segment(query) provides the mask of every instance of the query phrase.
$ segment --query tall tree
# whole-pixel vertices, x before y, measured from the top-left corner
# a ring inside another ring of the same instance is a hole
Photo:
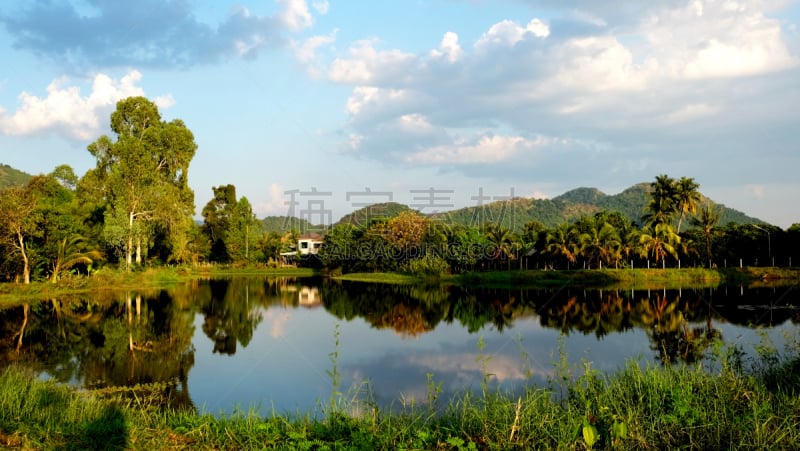
[[[31,238],[41,233],[37,226],[38,215],[37,208],[38,201],[35,190],[29,185],[24,187],[18,186],[7,187],[0,192],[0,238],[6,246],[12,250],[12,255],[18,254],[22,261],[22,278],[24,283],[30,283],[31,261],[29,249]]]
[[[236,203],[233,213],[231,225],[228,235],[229,239],[229,250],[235,260],[251,261],[253,254],[251,250],[257,242],[261,235],[259,223],[252,209],[250,202],[246,197],[242,196]]]
[[[203,230],[211,244],[211,253],[210,257],[212,261],[224,262],[248,260],[252,257],[250,250],[260,237],[260,228],[249,201],[245,196],[237,201],[235,185],[228,184],[212,188],[215,196],[207,203],[202,212],[204,219]]]
[[[130,268],[135,253],[136,262],[141,264],[146,245],[156,229],[160,227],[172,233],[189,233],[185,227],[175,227],[176,224],[184,224],[194,211],[194,195],[188,185],[188,168],[197,148],[193,135],[181,120],[163,121],[156,105],[144,97],[131,97],[119,101],[115,111],[111,116],[111,129],[116,135],[116,141],[104,135],[88,146],[88,150],[97,160],[96,167],[85,176],[94,181],[90,185],[101,192],[105,202],[104,233],[107,241],[123,250],[126,268]]]
[[[710,267],[711,265],[712,258],[711,241],[712,231],[719,221],[721,216],[721,210],[716,208],[713,204],[709,203],[700,209],[699,213],[691,218],[690,220],[693,225],[702,229],[705,239],[705,243],[706,257]]]
[[[676,211],[676,184],[675,180],[664,174],[656,176],[655,181],[650,183],[650,199],[645,207],[646,212],[643,217],[644,223],[656,225],[671,223]]]
[[[574,226],[564,223],[547,234],[547,243],[546,248],[547,252],[556,257],[565,257],[568,263],[573,263],[577,260],[578,248],[578,235],[577,230]]]
[[[579,237],[579,243],[581,252],[586,256],[591,266],[592,262],[600,267],[604,261],[607,265],[613,262],[616,263],[619,259],[621,255],[620,246],[620,239],[616,229],[612,225],[607,222],[601,222],[595,220],[593,225],[588,232],[583,233]]]
[[[675,205],[679,215],[677,229],[677,233],[681,233],[681,227],[684,217],[688,214],[694,214],[697,210],[698,204],[700,200],[700,194],[698,190],[699,184],[695,182],[693,178],[682,177],[675,183],[674,192]]]
[[[77,179],[71,167],[62,165],[46,176],[34,176],[28,185],[37,192],[39,217],[38,226],[41,235],[36,239],[41,266],[46,266],[51,281],[56,283],[62,272],[79,265],[89,266],[103,257],[97,245],[86,236],[84,222],[87,212],[76,198],[75,191]]]
[[[484,226],[484,234],[487,241],[492,244],[494,248],[494,252],[490,259],[495,260],[505,258],[507,259],[508,267],[510,270],[511,261],[514,257],[514,252],[518,247],[518,242],[517,238],[512,231],[497,223],[490,223]]]
[[[640,252],[641,256],[646,258],[652,256],[657,264],[664,261],[668,255],[677,258],[678,254],[678,246],[680,243],[680,237],[675,231],[672,225],[668,223],[662,223],[654,225],[649,225],[643,228],[639,236],[640,244]]]

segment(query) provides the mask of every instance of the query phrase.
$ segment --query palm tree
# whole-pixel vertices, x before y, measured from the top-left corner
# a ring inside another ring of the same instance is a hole
[[[664,261],[669,254],[677,259],[677,248],[680,243],[680,237],[676,234],[672,225],[668,223],[660,223],[662,224],[649,225],[642,229],[639,240],[640,248],[640,255],[646,258],[650,256],[654,258],[656,265],[661,261]]]
[[[492,258],[493,260],[504,257],[508,259],[509,270],[510,268],[510,263],[514,256],[512,250],[516,248],[516,238],[512,231],[498,224],[488,224],[485,228],[485,237],[495,248],[495,254]]]
[[[563,223],[555,229],[547,234],[547,242],[546,251],[556,257],[565,257],[569,263],[574,263],[577,258],[578,249],[577,238],[578,238],[577,231],[573,226]]]
[[[680,214],[677,227],[677,233],[681,233],[681,228],[682,222],[686,214],[690,213],[694,214],[697,210],[698,202],[700,201],[699,184],[696,183],[693,178],[683,177],[674,185],[674,197],[677,209]]]
[[[714,204],[709,203],[700,209],[699,213],[691,218],[690,220],[693,225],[702,229],[705,235],[706,249],[706,255],[710,268],[712,259],[711,244],[711,237],[713,229],[720,220],[722,211],[716,208]]]
[[[88,248],[86,238],[75,233],[72,237],[64,238],[58,242],[57,250],[55,258],[52,264],[51,282],[56,283],[62,272],[81,264],[89,266],[95,261],[103,258],[102,253],[96,249]]]
[[[593,262],[601,266],[603,262],[610,263],[619,259],[620,253],[620,238],[615,228],[610,224],[606,222],[601,223],[595,222],[588,232],[584,233],[579,236],[580,250],[588,259],[591,265]]]
[[[675,180],[668,176],[663,174],[656,177],[655,181],[650,184],[651,192],[651,197],[645,208],[646,213],[643,217],[644,222],[648,224],[659,224],[670,223],[676,210],[676,184]]]
[[[625,256],[626,262],[630,260],[632,254],[636,253],[639,246],[640,231],[636,226],[628,225],[619,230],[618,234],[620,238],[620,245],[619,249],[620,257]]]

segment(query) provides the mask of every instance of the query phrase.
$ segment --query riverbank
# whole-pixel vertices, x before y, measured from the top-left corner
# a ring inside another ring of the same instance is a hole
[[[462,450],[499,449],[793,449],[800,440],[800,359],[796,356],[782,362],[772,350],[748,367],[738,360],[736,352],[718,352],[715,372],[699,365],[663,367],[631,362],[619,372],[604,377],[587,365],[578,370],[556,362],[548,386],[530,386],[519,396],[495,392],[484,387],[479,394],[461,394],[446,406],[439,406],[436,375],[429,375],[427,401],[399,404],[390,409],[380,409],[370,404],[356,405],[334,389],[329,402],[322,402],[318,412],[288,414],[276,413],[263,417],[248,412],[225,417],[159,408],[158,403],[159,387],[150,388],[154,396],[144,396],[142,386],[127,396],[124,389],[108,393],[78,390],[40,380],[14,366],[0,372],[0,447],[30,449],[411,449]]]
[[[442,283],[468,286],[549,288],[560,287],[579,287],[591,289],[653,289],[691,287],[711,287],[723,284],[748,285],[762,283],[769,283],[773,286],[800,284],[800,268],[746,268],[708,269],[698,268],[634,269],[565,270],[553,271],[521,270],[475,272],[426,278],[394,273],[353,273],[334,277],[343,280],[378,283]]]
[[[800,284],[800,268],[751,267],[719,269],[686,268],[680,269],[620,269],[547,271],[525,270],[494,271],[423,277],[397,273],[353,273],[341,275],[327,275],[308,268],[272,268],[208,266],[195,268],[185,267],[167,267],[128,272],[106,269],[98,271],[87,277],[70,277],[62,279],[58,283],[36,282],[29,284],[6,283],[0,284],[0,305],[12,305],[28,301],[117,289],[134,289],[168,287],[191,280],[225,277],[305,277],[320,276],[340,280],[374,283],[409,284],[447,284],[468,286],[545,288],[564,287],[575,287],[605,289],[649,289],[699,287],[709,287],[725,284],[753,286],[764,284],[771,286],[794,285]]]
[[[33,282],[29,284],[11,283],[0,283],[0,306],[17,304],[31,300],[46,300],[55,297],[74,295],[111,290],[153,288],[167,287],[193,280],[213,278],[258,276],[263,277],[310,277],[316,274],[313,269],[292,267],[278,268],[213,266],[196,267],[167,267],[151,268],[129,272],[120,270],[104,269],[95,272],[90,276],[72,276],[61,279],[57,283],[45,282]]]

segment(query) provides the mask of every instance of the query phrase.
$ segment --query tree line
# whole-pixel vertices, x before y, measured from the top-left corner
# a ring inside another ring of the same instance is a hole
[[[393,218],[373,218],[368,226],[341,224],[334,226],[326,236],[318,264],[345,272],[364,271],[395,271],[425,274],[479,270],[548,269],[582,269],[664,267],[782,266],[792,266],[791,257],[800,255],[800,223],[786,230],[767,224],[718,224],[722,209],[711,203],[702,204],[698,184],[691,178],[674,179],[666,175],[658,175],[650,185],[650,196],[640,221],[630,221],[622,213],[603,211],[550,229],[537,221],[526,222],[521,234],[503,226],[501,221],[485,223],[479,226],[455,226],[411,212],[404,212]]]
[[[129,271],[149,265],[217,263],[278,265],[282,252],[293,251],[301,229],[283,233],[263,231],[246,197],[237,197],[234,184],[212,187],[214,197],[202,208],[202,224],[194,220],[194,193],[189,186],[189,167],[197,149],[193,134],[181,120],[163,121],[156,105],[142,96],[120,100],[110,118],[112,137],[102,135],[87,147],[97,164],[79,178],[68,165],[57,166],[50,174],[34,176],[28,183],[0,189],[0,281],[58,280],[68,274],[91,272],[101,266],[113,266]],[[712,204],[700,204],[699,185],[692,179],[659,175],[650,185],[651,196],[640,221],[630,221],[618,212],[602,212],[551,228],[534,221],[525,224],[522,233],[515,233],[501,224],[489,222],[474,226],[454,226],[441,219],[406,210],[393,217],[374,217],[364,221],[337,224],[327,230],[321,253],[300,263],[344,271],[396,271],[423,274],[489,269],[558,269],[660,266],[693,266],[792,265],[791,257],[800,258],[800,223],[784,230],[772,225],[719,225],[720,211]]]

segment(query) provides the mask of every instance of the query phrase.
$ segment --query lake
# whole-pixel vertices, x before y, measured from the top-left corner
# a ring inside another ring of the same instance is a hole
[[[425,403],[431,387],[440,385],[442,398],[460,390],[479,390],[484,380],[490,387],[513,391],[529,383],[546,385],[562,356],[577,374],[587,362],[600,371],[613,372],[632,358],[643,364],[708,362],[716,343],[739,347],[748,355],[768,340],[778,347],[797,344],[800,297],[797,287],[751,288],[732,287],[638,291],[559,289],[522,289],[387,285],[308,278],[240,277],[194,281],[164,290],[112,291],[97,295],[52,300],[0,311],[0,367],[14,362],[31,368],[42,377],[81,387],[96,388],[161,383],[173,387],[172,404],[193,406],[202,412],[219,413],[253,409],[264,413],[316,412],[330,401],[334,379],[348,400],[355,388],[361,388],[359,400],[393,408]]]

